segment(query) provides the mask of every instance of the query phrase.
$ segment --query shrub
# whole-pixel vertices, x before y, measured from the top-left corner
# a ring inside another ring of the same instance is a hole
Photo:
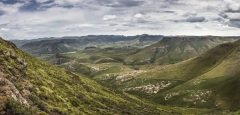
[[[4,110],[7,115],[35,115],[36,113],[36,111],[30,108],[25,106],[11,98],[7,99],[7,100]]]

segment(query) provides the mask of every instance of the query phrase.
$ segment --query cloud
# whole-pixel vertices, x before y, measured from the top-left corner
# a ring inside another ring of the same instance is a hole
[[[219,16],[225,19],[229,17],[228,16],[225,12],[221,12],[220,11]]]
[[[5,14],[6,12],[2,10],[0,10],[0,16]]]
[[[125,6],[126,7],[130,7],[139,6],[145,3],[144,2],[144,1],[130,0],[118,0],[118,4],[114,6],[124,7]]]
[[[230,13],[240,13],[240,7],[237,9],[229,9],[225,10],[225,12]]]
[[[225,12],[232,13],[240,13],[240,5],[239,1],[231,0],[223,0],[227,3],[226,4]]]
[[[105,6],[112,7],[134,7],[142,5],[146,2],[138,0],[137,0],[100,0],[96,2],[98,3]]]
[[[176,20],[173,21],[178,22],[186,22],[193,23],[206,22],[207,20],[205,17],[201,16],[197,16],[197,14],[195,13],[187,13],[183,15],[184,19]]]
[[[230,26],[240,28],[240,19],[230,19],[228,23]]]
[[[54,2],[51,0],[36,0],[37,3],[42,3],[40,4],[45,3]],[[60,1],[62,0],[57,0]]]
[[[227,3],[226,4],[223,11],[219,13],[220,19],[220,20],[222,23],[223,24],[229,26],[229,27],[240,28],[240,3],[238,1],[234,0],[223,0]]]
[[[4,3],[5,4],[11,4],[22,3],[26,3],[28,1],[22,0],[1,0],[0,2]]]
[[[1,31],[9,31],[9,29],[7,28],[0,28]]]
[[[239,4],[239,0],[169,0],[0,0],[0,34],[10,39],[27,39],[43,37],[58,36],[78,36],[92,34],[118,34],[131,35],[147,33],[150,34],[161,34],[170,35],[189,34],[204,35],[208,34],[215,35],[240,35],[239,18],[240,20]]]
[[[93,27],[95,25],[91,24],[79,24],[78,27],[83,28]]]
[[[118,17],[115,15],[104,15],[102,19],[102,20],[107,21],[116,19]]]
[[[186,19],[186,22],[191,22],[192,23],[199,22],[203,22],[207,21],[205,17],[190,17]]]
[[[138,13],[133,16],[136,18],[143,18],[145,16],[143,14],[139,13]]]

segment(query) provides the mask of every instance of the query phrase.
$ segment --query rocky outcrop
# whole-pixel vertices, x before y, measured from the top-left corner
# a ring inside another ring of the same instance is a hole
[[[25,88],[32,85],[27,84],[23,84],[21,83],[25,83],[26,79],[25,81],[24,76],[25,76],[28,64],[27,63],[23,57],[19,55],[16,47],[15,45],[6,41],[3,41],[0,37],[0,106],[4,106],[4,105],[8,98],[9,98],[13,99],[21,104],[28,106],[30,105],[26,99],[26,98],[31,94],[26,92],[29,92],[29,88]],[[15,84],[22,84],[20,85],[19,86]],[[20,86],[21,88],[21,90],[19,90],[19,88]],[[23,93],[24,91],[24,96],[22,95]],[[8,46],[7,48],[4,46]]]
[[[165,101],[171,100],[173,98],[178,97],[184,95],[186,96],[181,99],[178,99],[186,103],[190,103],[195,105],[200,104],[198,105],[208,102],[210,97],[211,97],[213,92],[210,90],[196,90],[198,91],[192,90],[189,90],[185,91],[178,91],[166,94],[164,98]]]
[[[171,86],[173,84],[177,82],[175,81],[162,81],[156,84],[152,84],[146,85],[135,87],[128,88],[125,90],[130,91],[138,91],[149,94],[155,94],[164,89]]]
[[[0,73],[0,104],[4,104],[4,103],[8,98],[12,98],[18,102],[24,105],[29,106],[29,104],[25,98],[23,98],[23,97],[19,91],[12,82],[5,78],[3,73],[1,71]]]
[[[140,70],[136,70],[138,71],[134,71],[118,74],[120,75],[115,75],[118,77],[115,78],[117,82],[118,81],[123,82],[128,81],[133,79],[139,74],[144,72],[146,71]]]

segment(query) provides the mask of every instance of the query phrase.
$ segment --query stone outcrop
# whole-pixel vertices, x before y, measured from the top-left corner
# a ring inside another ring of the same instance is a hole
[[[29,106],[29,104],[25,98],[23,98],[23,97],[19,91],[15,86],[14,84],[4,77],[4,75],[1,71],[0,74],[0,104],[3,104],[7,99],[8,98],[12,98],[18,102],[27,106]]]

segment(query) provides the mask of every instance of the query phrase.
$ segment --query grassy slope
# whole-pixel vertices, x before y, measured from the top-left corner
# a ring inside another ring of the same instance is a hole
[[[207,90],[212,91],[212,96],[211,94],[210,99],[213,101],[205,103],[208,105],[212,105],[214,107],[225,109],[234,110],[238,110],[240,107],[239,102],[240,104],[240,101],[238,97],[240,96],[239,91],[240,87],[239,82],[239,77],[240,73],[239,66],[239,46],[240,46],[239,42],[237,42],[233,44],[230,45],[234,47],[229,51],[226,57],[219,64],[209,71],[177,87],[168,91],[169,92],[179,91],[194,90]]]
[[[127,82],[123,82],[121,85],[125,87],[131,87],[135,86],[144,85],[151,83],[155,83],[159,81],[166,80],[170,80],[179,81],[180,83],[191,79],[204,73],[207,71],[208,71],[214,67],[218,64],[219,59],[225,57],[225,56],[229,49],[233,48],[230,45],[229,47],[224,45],[225,46],[219,46],[219,50],[217,47],[218,50],[212,50],[206,53],[207,55],[202,56],[192,59],[176,64],[166,66],[160,67],[162,66],[157,66],[152,69],[151,69],[146,72],[141,73],[137,75],[138,76],[134,79]],[[216,58],[211,58],[212,56],[216,56]],[[108,69],[113,71],[113,67],[112,69]],[[98,73],[96,76],[100,76]],[[113,72],[109,72],[107,73],[111,73]],[[121,70],[119,69],[118,69],[119,71]],[[105,74],[107,74],[106,71]],[[204,61],[207,60],[209,61]]]
[[[167,112],[158,109],[155,107],[127,94],[118,94],[103,87],[97,83],[93,81],[88,79],[72,73],[60,68],[50,65],[44,62],[34,58],[17,49],[14,45],[1,39],[0,40],[0,51],[4,53],[4,58],[0,57],[1,66],[1,70],[4,74],[7,79],[12,82],[31,106],[31,108],[34,108],[38,113],[47,114],[111,114],[156,114],[160,112],[171,114]],[[19,61],[17,61],[23,59],[25,60],[27,64],[26,68],[20,67]],[[11,52],[9,56],[5,54]]]
[[[63,56],[67,56],[68,57],[77,59],[81,61],[82,62],[86,61],[84,62],[91,63],[103,63],[105,62],[101,62],[101,60],[108,59],[112,59],[112,61],[106,61],[105,63],[107,62],[123,62],[123,61],[127,56],[132,54],[132,53],[136,52],[138,48],[130,47],[122,47],[120,48],[106,48],[100,49],[102,48],[88,49],[90,50],[86,49],[75,53],[69,54],[63,54]]]
[[[148,98],[152,99],[156,102],[169,105],[188,106],[195,107],[199,107],[218,108],[232,110],[238,110],[240,107],[240,101],[238,97],[240,96],[239,91],[240,87],[239,82],[239,77],[240,73],[239,66],[239,49],[240,45],[239,42],[235,42],[221,45],[209,51],[198,57],[178,64],[172,65],[164,69],[156,70],[140,75],[140,77],[132,83],[140,83],[138,81],[145,80],[145,82],[150,81],[153,79],[161,81],[166,79],[171,80],[180,80],[183,82],[179,85],[175,85],[177,86],[170,89],[156,94]],[[170,98],[166,100],[166,96],[170,96]]]
[[[164,66],[153,66],[151,69],[136,75],[133,79],[122,82],[115,79],[123,74],[125,72],[130,72],[135,70],[129,68],[124,70],[113,68],[115,67],[110,68],[105,71],[96,75],[95,78],[104,84],[108,86],[115,87],[119,89],[125,90],[126,88],[130,88],[152,84],[156,84],[160,82],[165,81],[176,82],[173,85],[163,90],[161,90],[156,94],[147,94],[140,91],[127,91],[136,95],[147,98],[155,102],[168,105],[181,106],[195,107],[206,108],[215,108],[231,110],[239,110],[240,106],[239,103],[239,77],[240,73],[239,66],[240,59],[239,58],[239,54],[240,41],[233,43],[228,43],[220,45],[195,58],[190,59],[176,64]],[[109,74],[113,75],[112,79],[105,79],[104,75]],[[170,98],[166,100],[165,99],[166,96],[170,96]]]
[[[192,78],[202,74],[210,70],[220,63],[221,63],[222,60],[231,53],[231,50],[236,47],[230,43],[228,44],[220,45],[213,49],[207,52],[200,56],[174,65],[170,65],[163,69],[151,71],[141,76],[152,77],[156,77],[160,79],[168,79],[187,80],[192,79]]]
[[[125,61],[126,63],[131,64],[145,64],[149,63],[166,64],[172,64],[178,62],[197,56],[210,49],[216,46],[217,45],[227,42],[234,41],[234,39],[230,38],[226,38],[206,37],[171,37],[167,37],[157,43],[147,47],[143,49],[135,54],[128,57]]]

